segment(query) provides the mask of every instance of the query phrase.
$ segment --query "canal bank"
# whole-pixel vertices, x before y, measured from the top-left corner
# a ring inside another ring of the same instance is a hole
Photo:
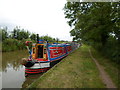
[[[106,88],[106,87],[102,80],[100,76],[100,73],[96,66],[95,62],[94,62],[90,56],[89,51],[87,46],[83,46],[73,52],[59,63],[52,68],[44,74],[30,85],[29,84],[28,88]]]

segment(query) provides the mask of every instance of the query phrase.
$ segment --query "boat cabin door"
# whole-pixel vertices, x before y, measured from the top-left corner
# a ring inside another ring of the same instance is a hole
[[[39,58],[44,59],[46,59],[46,47],[45,49],[44,44],[35,44],[37,45],[33,45],[32,52],[32,58],[35,59]]]
[[[37,54],[38,58],[43,58],[43,51],[44,45],[38,45],[38,56]]]

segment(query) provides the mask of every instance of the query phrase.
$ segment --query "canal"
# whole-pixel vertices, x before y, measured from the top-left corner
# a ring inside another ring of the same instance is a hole
[[[21,59],[23,58],[27,58],[28,56],[28,52],[24,50],[19,50],[21,51],[6,52],[2,53],[2,70],[0,72],[2,72],[2,88],[25,88],[29,85],[40,76],[42,75],[40,74],[34,75],[30,75],[27,77],[25,77],[25,68],[22,64],[21,66]]]

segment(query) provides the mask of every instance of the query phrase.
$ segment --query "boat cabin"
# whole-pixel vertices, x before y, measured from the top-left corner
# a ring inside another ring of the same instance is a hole
[[[47,55],[46,50],[46,43],[45,45],[43,40],[38,40],[40,41],[36,44],[35,42],[32,46],[32,58],[35,59],[42,59],[46,60],[47,58],[47,57],[46,53]]]

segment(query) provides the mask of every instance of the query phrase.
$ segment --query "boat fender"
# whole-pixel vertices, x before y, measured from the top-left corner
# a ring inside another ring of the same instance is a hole
[[[27,63],[28,59],[26,58],[22,58],[21,63],[23,65],[25,65]]]
[[[32,61],[27,61],[27,63],[23,66],[27,67],[31,67],[36,63]]]
[[[21,64],[25,66],[26,67],[31,67],[36,63],[30,59],[23,58]]]

